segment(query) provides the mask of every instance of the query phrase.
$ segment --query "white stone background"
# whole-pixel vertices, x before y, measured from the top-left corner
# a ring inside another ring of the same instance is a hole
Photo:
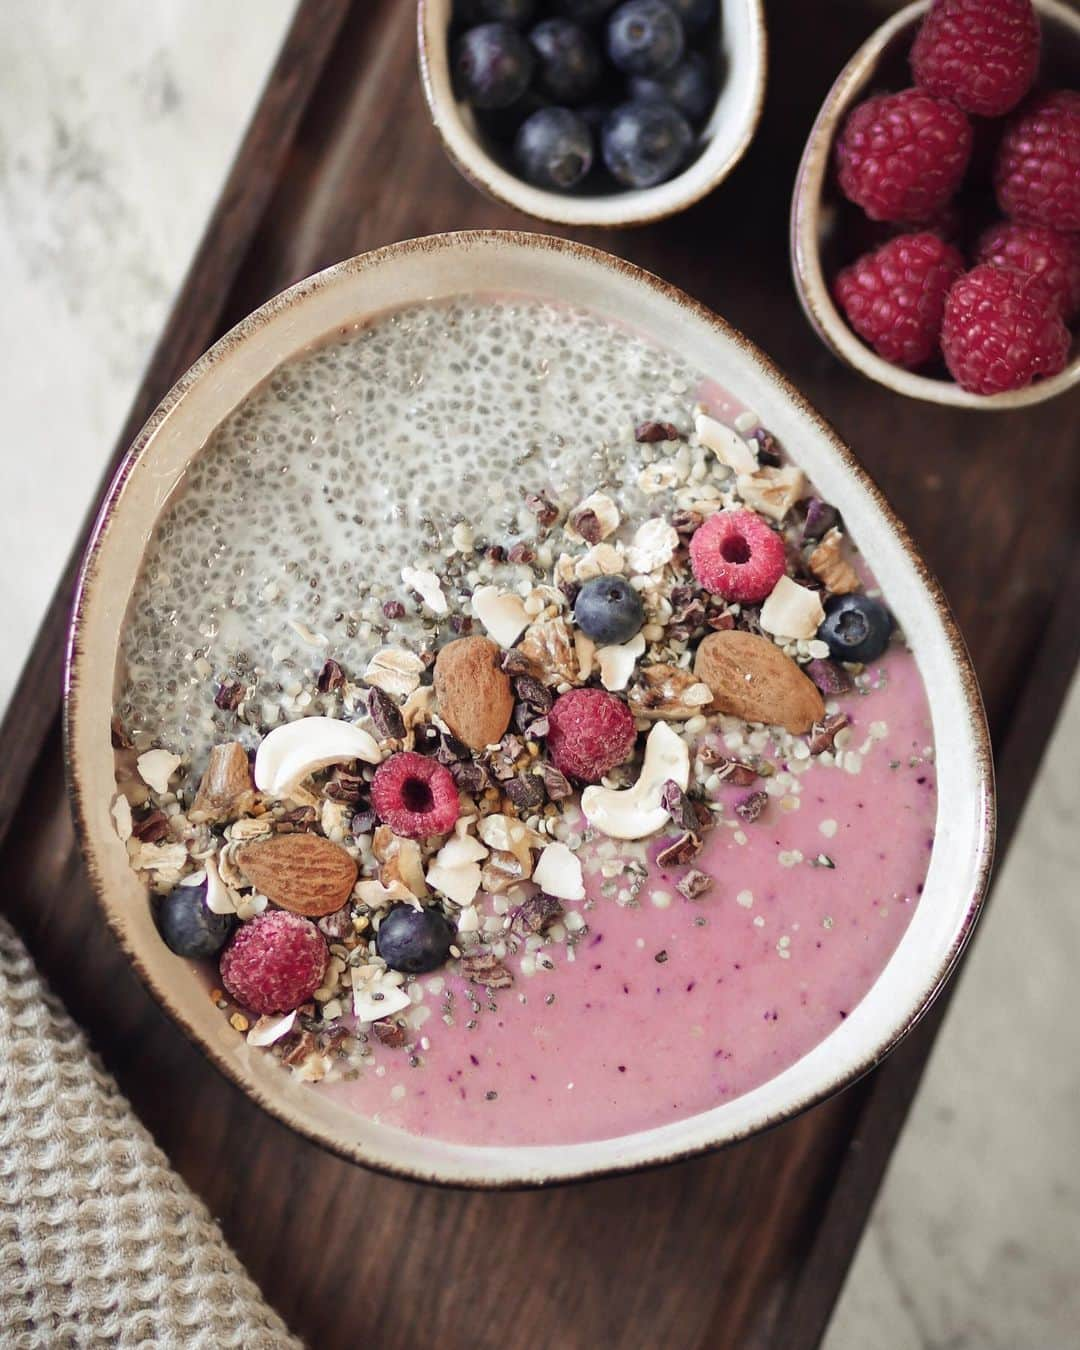
[[[0,458],[0,707],[5,703],[95,487],[293,10],[293,0],[132,0],[3,0],[0,16],[0,344],[7,442]],[[1080,1077],[1074,1022],[1080,935],[1075,874],[1080,826],[1080,688],[1074,688],[1020,834],[998,882],[994,905],[978,939],[826,1339],[827,1350],[1052,1350],[1080,1344],[1080,1195],[1075,1164]]]

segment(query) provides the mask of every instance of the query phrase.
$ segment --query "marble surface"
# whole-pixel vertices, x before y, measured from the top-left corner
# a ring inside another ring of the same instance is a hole
[[[6,0],[0,8],[0,316],[8,438],[0,469],[0,606],[6,641],[0,645],[0,707],[6,701],[143,370],[290,16],[295,0],[110,0],[103,6],[58,0]],[[984,925],[827,1338],[827,1350],[1053,1350],[1076,1343],[1080,1314],[1080,1192],[1073,1161],[1080,1078],[1073,1024],[1080,927],[1074,878],[1080,807],[1076,757],[1080,742],[1080,693],[1077,688]],[[229,51],[227,79],[219,73],[221,51]]]
[[[0,349],[4,354],[5,453],[0,457],[0,601],[5,640],[0,645],[0,707],[6,704],[19,669],[93,495],[177,286],[182,278],[292,13],[295,0],[112,0],[103,5],[56,0],[5,0],[0,9]],[[221,52],[228,51],[227,77],[221,66]]]
[[[1076,681],[973,949],[826,1338],[824,1350],[1060,1350],[1080,1344],[1080,1187],[1076,1167],[1077,1120],[1080,1115],[1080,1059],[1077,1054],[1077,972],[1080,967],[1080,894],[1076,882],[1080,828],[1080,681]]]

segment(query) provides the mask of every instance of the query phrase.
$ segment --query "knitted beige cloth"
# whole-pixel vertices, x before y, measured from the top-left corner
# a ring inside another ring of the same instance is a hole
[[[65,1350],[69,1347],[149,1347],[181,1350],[299,1350],[300,1345],[264,1300],[203,1205],[173,1171],[57,999],[48,990],[15,932],[0,918],[0,1345],[6,1350]]]

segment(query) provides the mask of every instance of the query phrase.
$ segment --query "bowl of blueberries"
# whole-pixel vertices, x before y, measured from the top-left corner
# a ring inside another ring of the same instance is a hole
[[[450,158],[465,177],[490,196],[538,218],[563,225],[620,227],[647,223],[686,208],[720,185],[741,157],[755,132],[764,99],[766,44],[761,0],[418,0],[420,71],[432,118]]]

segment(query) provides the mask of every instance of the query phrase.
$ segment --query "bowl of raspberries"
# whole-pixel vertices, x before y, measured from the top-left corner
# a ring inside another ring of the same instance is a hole
[[[765,38],[761,0],[420,0],[418,14],[421,75],[433,122],[452,161],[465,176],[488,195],[539,218],[564,225],[625,227],[659,219],[692,204],[718,185],[740,159],[755,131],[764,98]]]
[[[866,42],[842,71],[818,115],[799,166],[791,218],[793,271],[800,300],[813,326],[839,356],[862,373],[899,393],[937,403],[988,409],[1021,406],[1046,400],[1080,381],[1080,12],[1055,0],[920,0],[897,13]]]

